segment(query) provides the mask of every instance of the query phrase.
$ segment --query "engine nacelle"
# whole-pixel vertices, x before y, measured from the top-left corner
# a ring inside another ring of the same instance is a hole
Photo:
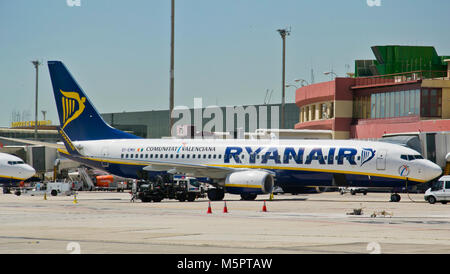
[[[226,177],[225,182],[226,192],[233,194],[240,194],[244,193],[251,194],[264,194],[271,193],[273,189],[274,184],[274,180],[272,175],[267,172],[259,170],[248,170],[244,171],[237,171],[230,174]]]

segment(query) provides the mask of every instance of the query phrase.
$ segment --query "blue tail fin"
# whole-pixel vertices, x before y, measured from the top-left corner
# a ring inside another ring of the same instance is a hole
[[[63,63],[59,61],[49,61],[48,65],[54,93],[55,100],[59,116],[61,130],[63,130],[70,139],[74,141],[109,139],[120,139],[141,138],[134,135],[113,128],[104,121],[81,88],[69,72]]]

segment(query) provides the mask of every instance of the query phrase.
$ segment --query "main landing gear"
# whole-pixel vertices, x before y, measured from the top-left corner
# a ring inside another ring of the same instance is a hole
[[[391,194],[390,202],[400,202],[401,198],[402,197],[398,194],[396,193],[392,193],[394,194]]]
[[[207,195],[210,201],[220,201],[224,199],[224,195],[225,195],[224,189],[217,188],[213,188],[208,190]]]

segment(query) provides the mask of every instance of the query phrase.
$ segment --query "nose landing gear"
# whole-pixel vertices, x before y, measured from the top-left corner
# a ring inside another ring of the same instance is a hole
[[[401,198],[402,197],[398,194],[396,193],[392,193],[394,194],[391,194],[390,202],[400,202]]]

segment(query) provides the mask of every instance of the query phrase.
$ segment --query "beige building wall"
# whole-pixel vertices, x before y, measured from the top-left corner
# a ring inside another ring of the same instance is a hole
[[[303,106],[301,107],[300,116],[300,122],[303,122],[317,120],[321,120],[323,116],[324,112],[323,114],[322,104],[326,104],[327,106],[326,113],[328,117],[333,117],[330,112],[331,110],[331,106],[332,102],[330,101],[323,101],[325,102],[321,102]]]
[[[353,101],[351,100],[336,100],[334,104],[334,117],[341,118],[352,118],[353,116]]]
[[[350,137],[350,132],[348,131],[333,131],[333,139],[349,139]]]

